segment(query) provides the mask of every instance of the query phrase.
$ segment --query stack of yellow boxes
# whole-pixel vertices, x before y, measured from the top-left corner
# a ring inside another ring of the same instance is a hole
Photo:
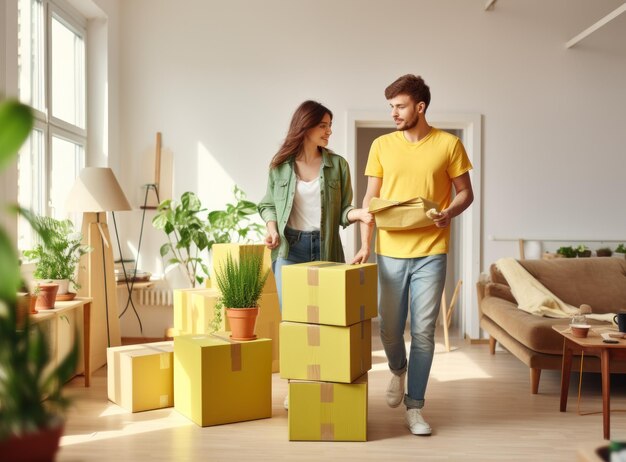
[[[264,244],[243,244],[230,243],[226,244],[216,244],[212,246],[211,288],[185,289],[174,289],[174,335],[204,334],[212,331],[211,324],[214,318],[215,306],[219,297],[219,292],[215,278],[216,272],[224,263],[229,252],[236,261],[241,255],[251,252],[260,253],[264,255],[263,270],[270,269],[271,265],[270,253]],[[279,342],[278,329],[280,321],[280,312],[275,279],[271,271],[264,287],[259,303],[259,313],[256,323],[255,332],[258,338],[269,338],[273,340],[272,347],[272,372],[279,372]],[[226,317],[222,310],[222,320],[218,330],[225,331],[231,330]]]
[[[376,264],[351,265],[323,262],[312,262],[283,267],[283,321],[280,326],[280,377],[289,379],[289,410],[288,423],[290,440],[329,441],[367,441],[367,372],[371,367],[371,318],[377,317],[377,268]]]

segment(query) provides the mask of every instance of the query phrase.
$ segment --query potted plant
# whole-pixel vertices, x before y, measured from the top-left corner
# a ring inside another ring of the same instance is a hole
[[[216,273],[216,282],[221,293],[219,302],[216,306],[216,312],[224,306],[231,328],[231,337],[235,340],[252,340],[257,337],[253,334],[258,311],[258,302],[270,270],[263,270],[263,255],[254,253],[242,254],[237,262],[229,252],[226,257],[225,263]]]
[[[612,250],[608,247],[603,247],[596,250],[596,256],[601,257],[610,257],[612,254]]]
[[[572,258],[576,257],[576,251],[573,247],[569,246],[565,246],[563,247],[559,247],[556,252],[557,254],[562,256],[566,258]]]
[[[180,201],[164,200],[158,207],[157,212],[152,222],[154,227],[165,232],[168,242],[161,246],[160,253],[162,257],[170,256],[167,263],[180,265],[191,288],[202,283],[209,277],[209,269],[207,263],[208,255],[203,256],[204,251],[209,253],[214,243],[227,243],[233,241],[244,241],[249,239],[249,235],[260,238],[263,227],[257,223],[250,222],[250,217],[257,213],[257,205],[245,199],[245,193],[235,185],[234,192],[236,200],[234,204],[228,203],[224,210],[217,210],[205,213],[200,200],[194,192],[184,192]]]
[[[0,302],[0,452],[3,460],[19,461],[32,460],[53,460],[58,447],[63,428],[63,414],[69,401],[62,395],[62,385],[72,376],[78,357],[78,343],[74,344],[72,349],[60,364],[44,375],[49,362],[50,355],[44,334],[38,325],[30,325],[29,316],[25,317],[22,325],[18,323],[17,293],[21,282],[17,252],[5,230],[0,227]],[[0,169],[12,159],[32,128],[32,114],[28,107],[14,101],[0,102]]]
[[[591,255],[591,250],[586,246],[582,244],[581,244],[575,248],[576,254],[579,258],[584,257],[590,257]]]
[[[615,248],[614,253],[615,257],[626,258],[626,246],[622,243],[621,243]]]
[[[76,270],[81,257],[92,249],[82,243],[82,235],[74,231],[72,222],[68,220],[58,220],[52,217],[32,216],[29,220],[40,233],[49,237],[48,243],[44,242],[40,239],[35,248],[24,252],[24,256],[30,260],[36,261],[36,268],[32,276],[39,280],[59,284],[58,295],[64,295],[68,293],[70,281],[76,290],[80,287],[76,281]]]

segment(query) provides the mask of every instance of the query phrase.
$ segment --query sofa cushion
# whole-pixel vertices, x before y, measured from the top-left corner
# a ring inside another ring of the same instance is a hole
[[[547,354],[562,354],[563,348],[563,337],[557,332],[552,329],[552,325],[559,325],[568,326],[570,318],[556,319],[532,315],[518,308],[516,304],[498,297],[485,296],[481,303],[482,313],[498,325],[511,336],[531,350]],[[609,325],[600,321],[590,320],[589,323],[593,325]]]
[[[615,258],[598,258],[556,259],[548,260],[521,260],[520,264],[549,290],[566,303],[577,307],[583,304],[591,305],[593,313],[613,313],[626,309],[626,260]]]
[[[498,297],[513,303],[517,304],[516,300],[512,293],[510,286],[500,283],[490,282],[485,285],[485,296],[489,296]]]

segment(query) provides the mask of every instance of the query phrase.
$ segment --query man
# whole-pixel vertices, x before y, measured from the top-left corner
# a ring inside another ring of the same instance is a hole
[[[379,307],[381,338],[392,375],[386,394],[389,407],[397,407],[404,401],[406,408],[406,420],[411,432],[416,435],[430,435],[433,431],[422,415],[426,388],[434,353],[434,332],[445,282],[447,256],[451,221],[468,207],[474,199],[469,173],[472,166],[458,137],[430,126],[425,116],[430,102],[430,90],[421,77],[409,74],[399,78],[384,90],[398,131],[377,138],[372,144],[365,172],[368,177],[368,185],[362,208],[367,208],[372,197],[401,201],[420,196],[438,204],[440,212],[433,217],[434,224],[423,228],[390,231],[377,229],[376,250],[379,274]],[[361,224],[362,246],[352,263],[366,262],[369,256],[372,225]],[[410,306],[411,345],[408,363],[403,335]],[[405,380],[408,374],[408,388],[405,395]],[[452,200],[452,186],[456,194]]]

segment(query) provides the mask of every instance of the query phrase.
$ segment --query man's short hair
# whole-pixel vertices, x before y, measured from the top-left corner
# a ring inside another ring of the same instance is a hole
[[[417,76],[412,74],[407,74],[400,77],[385,89],[385,96],[387,100],[394,98],[399,95],[403,94],[411,97],[415,103],[424,102],[427,110],[430,103],[431,96],[429,87],[426,84],[421,76]]]

